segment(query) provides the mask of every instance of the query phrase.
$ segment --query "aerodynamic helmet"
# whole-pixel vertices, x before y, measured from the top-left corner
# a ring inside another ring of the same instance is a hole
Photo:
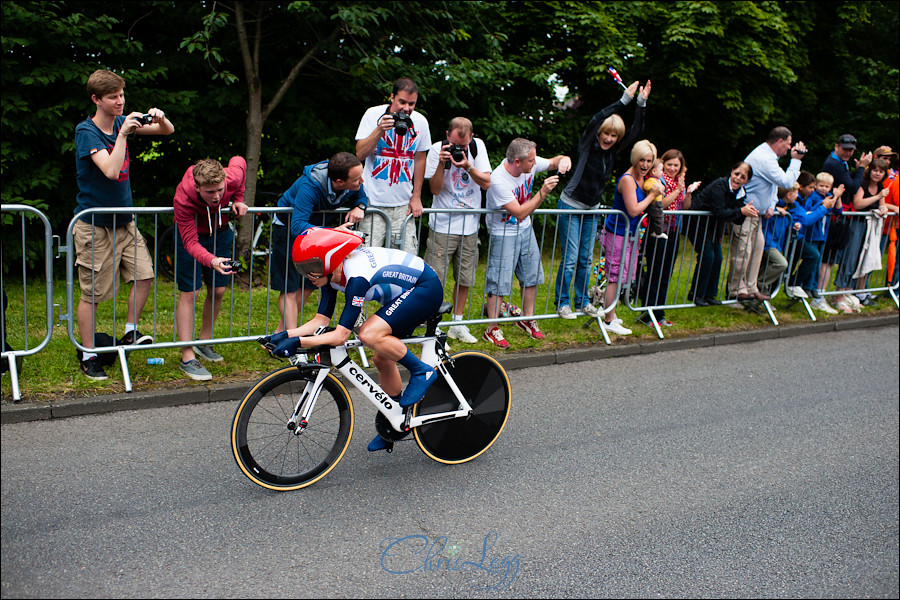
[[[312,228],[297,236],[293,244],[292,257],[295,267],[304,278],[311,273],[319,273],[323,275],[330,275],[340,263],[363,242],[359,236],[345,231],[326,228]]]

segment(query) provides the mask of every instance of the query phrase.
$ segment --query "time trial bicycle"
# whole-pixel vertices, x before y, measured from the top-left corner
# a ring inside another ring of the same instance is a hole
[[[392,448],[393,444],[411,433],[420,449],[433,460],[447,464],[465,463],[481,455],[497,440],[507,421],[510,409],[511,393],[508,376],[499,362],[487,354],[468,350],[449,357],[445,350],[447,334],[436,330],[442,316],[451,310],[452,304],[444,303],[438,312],[427,320],[425,336],[403,339],[404,343],[421,345],[423,362],[436,369],[440,375],[421,401],[405,409],[380,388],[371,375],[350,358],[348,351],[363,345],[359,340],[349,340],[341,346],[301,349],[289,359],[292,364],[271,372],[251,387],[237,407],[231,430],[233,455],[241,471],[254,483],[274,491],[290,491],[312,485],[333,470],[348,449],[355,422],[353,403],[346,387],[332,371],[333,366],[377,408],[376,429]]]

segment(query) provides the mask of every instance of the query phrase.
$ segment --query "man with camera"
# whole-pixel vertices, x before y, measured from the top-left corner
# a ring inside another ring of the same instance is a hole
[[[393,240],[387,240],[385,223],[381,215],[367,215],[362,224],[362,231],[369,233],[369,245],[390,247],[394,245],[410,253],[417,254],[418,245],[414,223],[410,223],[401,242],[400,236],[408,215],[419,217],[423,211],[421,196],[427,153],[432,143],[428,123],[425,117],[414,110],[418,99],[418,86],[409,78],[399,78],[394,84],[389,104],[369,108],[361,119],[356,136],[357,143],[356,154],[364,164],[364,179],[368,194],[370,207],[376,208],[388,215]]]
[[[168,135],[174,132],[174,126],[160,109],[152,108],[145,114],[136,112],[124,115],[124,79],[107,69],[98,69],[89,76],[86,87],[91,100],[96,107],[95,114],[78,123],[75,132],[76,174],[78,189],[76,213],[95,208],[121,208],[126,210],[133,206],[130,177],[129,136]],[[82,345],[90,350],[95,347],[96,305],[114,297],[118,290],[119,276],[132,284],[124,335],[118,342],[124,345],[152,343],[152,337],[139,332],[136,327],[151,288],[154,272],[151,258],[144,239],[138,230],[131,213],[125,212],[113,214],[96,213],[81,218],[72,226],[81,295],[77,309],[77,320]],[[108,378],[96,353],[87,350],[80,359],[80,367],[85,376],[94,380],[104,380]]]
[[[484,143],[481,139],[474,138],[472,121],[463,117],[456,117],[449,122],[444,141],[433,144],[428,154],[425,174],[434,197],[433,209],[481,209],[482,190],[489,190],[491,166]],[[434,269],[444,286],[449,265],[452,261],[455,283],[453,321],[461,321],[470,288],[475,282],[475,274],[478,261],[478,242],[479,214],[446,213],[430,213],[429,218],[430,231],[426,247],[425,261]],[[452,325],[448,331],[449,337],[468,343],[477,343],[476,339],[465,325]]]
[[[369,202],[363,183],[363,167],[358,157],[350,152],[338,152],[329,159],[303,168],[303,173],[279,199],[277,203],[278,207],[289,207],[293,209],[289,219],[275,214],[271,236],[272,254],[269,272],[269,287],[279,292],[278,307],[282,318],[275,332],[297,327],[299,312],[315,288],[303,280],[291,261],[291,252],[295,238],[312,227],[335,227],[338,215],[326,212],[345,207],[351,209],[345,214],[341,215],[342,227],[354,227],[363,220]]]
[[[249,207],[243,202],[247,167],[244,157],[236,156],[231,158],[226,169],[218,161],[210,158],[203,159],[187,169],[175,192],[174,207],[176,230],[176,276],[179,295],[176,310],[176,325],[178,340],[183,342],[194,339],[195,305],[202,281],[206,283],[207,291],[203,306],[199,339],[212,339],[214,322],[220,311],[223,297],[231,275],[241,270],[241,262],[231,259],[234,235],[229,223],[229,207],[239,218],[247,213]],[[202,381],[211,380],[212,376],[196,357],[213,362],[223,361],[223,357],[213,350],[210,345],[183,346],[180,368],[191,379]]]

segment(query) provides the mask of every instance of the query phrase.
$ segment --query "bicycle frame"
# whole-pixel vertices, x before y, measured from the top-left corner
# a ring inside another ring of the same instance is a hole
[[[308,383],[296,406],[287,426],[298,435],[306,425],[309,417],[314,409],[319,393],[332,365],[382,413],[396,431],[404,432],[419,426],[443,420],[464,417],[471,414],[472,409],[455,382],[441,359],[441,355],[446,356],[440,342],[436,336],[423,336],[401,340],[407,344],[418,344],[422,346],[422,361],[435,369],[440,373],[459,402],[458,410],[412,417],[412,407],[405,409],[385,392],[359,365],[350,358],[348,350],[363,346],[359,340],[350,340],[341,346],[330,348],[328,365],[318,362],[303,362],[298,354],[291,358],[291,363],[302,369],[318,369],[315,379]]]

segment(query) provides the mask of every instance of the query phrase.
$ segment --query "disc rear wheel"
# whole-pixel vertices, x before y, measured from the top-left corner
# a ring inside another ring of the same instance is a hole
[[[463,352],[452,357],[453,365],[445,362],[453,379],[474,411],[468,417],[446,420],[414,428],[414,436],[422,451],[431,458],[442,463],[457,464],[472,460],[488,449],[500,435],[506,423],[510,409],[511,393],[508,377],[499,362],[485,354],[477,352]],[[413,417],[456,410],[459,403],[445,380],[441,378],[429,388],[424,399],[415,405]]]

